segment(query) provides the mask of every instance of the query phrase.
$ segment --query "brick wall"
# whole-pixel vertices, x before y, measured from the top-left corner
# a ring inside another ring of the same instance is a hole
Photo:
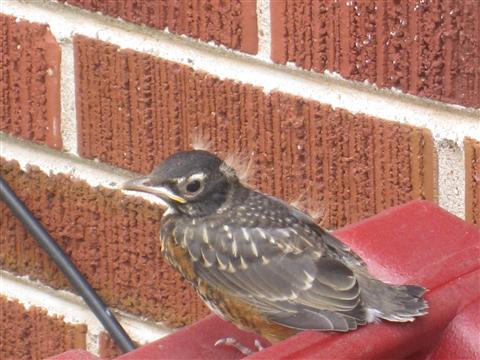
[[[194,139],[202,136],[220,156],[235,152],[252,159],[250,185],[289,201],[299,200],[301,206],[319,214],[319,222],[331,229],[355,222],[412,199],[427,198],[472,223],[480,224],[480,3],[474,0],[385,2],[379,0],[357,1],[169,1],[148,2],[128,0],[106,2],[77,0],[51,1],[3,1],[1,6],[0,153],[1,174],[75,262],[101,296],[117,313],[136,343],[146,343],[208,314],[207,308],[160,256],[158,236],[162,209],[149,199],[129,196],[116,189],[119,183],[139,173],[148,173],[154,165],[175,151],[190,148]],[[0,358],[41,358],[71,348],[85,348],[109,359],[119,352],[61,275],[5,207],[0,203],[0,256],[1,286]],[[63,334],[50,343],[43,340],[57,334]]]
[[[46,310],[40,307],[33,306],[28,309],[17,301],[13,300],[9,300],[4,296],[0,296],[0,320],[3,324],[1,330],[1,348],[2,359],[27,359],[40,358],[40,359],[66,351],[72,348],[84,348],[86,345],[86,335],[87,329],[85,325],[76,325],[70,324],[57,316],[49,316]]]

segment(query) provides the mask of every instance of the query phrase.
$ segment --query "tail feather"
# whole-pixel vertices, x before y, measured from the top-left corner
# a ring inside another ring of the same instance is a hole
[[[364,302],[367,309],[367,321],[373,322],[378,318],[398,322],[414,321],[416,317],[427,314],[428,305],[425,299],[422,297],[426,290],[420,286],[412,285],[392,285],[373,278],[362,275],[358,277]]]

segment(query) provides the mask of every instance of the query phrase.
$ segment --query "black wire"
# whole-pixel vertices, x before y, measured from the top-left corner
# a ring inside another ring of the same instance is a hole
[[[5,202],[12,212],[22,223],[25,228],[48,254],[65,275],[98,319],[103,325],[115,342],[121,349],[124,353],[134,350],[135,346],[125,331],[112,313],[79,271],[78,269],[69,258],[50,236],[43,226],[38,222],[20,199],[16,195],[4,179],[0,176],[0,199]]]

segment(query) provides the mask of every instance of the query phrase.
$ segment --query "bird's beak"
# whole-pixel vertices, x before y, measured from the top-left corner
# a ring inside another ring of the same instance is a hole
[[[173,193],[168,187],[162,186],[152,186],[149,177],[145,177],[131,180],[124,183],[120,185],[120,188],[124,190],[128,190],[149,193],[157,196],[163,200],[168,201],[169,199],[182,204],[187,203],[185,199]]]

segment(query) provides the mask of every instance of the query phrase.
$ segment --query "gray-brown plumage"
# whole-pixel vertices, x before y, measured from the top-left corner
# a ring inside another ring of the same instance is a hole
[[[309,216],[283,201],[256,191],[240,183],[234,170],[214,155],[205,151],[190,151],[175,154],[158,166],[148,177],[126,183],[122,188],[155,194],[165,202],[168,208],[161,225],[161,240],[163,253],[171,263],[194,287],[213,311],[242,328],[255,331],[271,341],[280,340],[301,330],[319,330],[348,331],[378,319],[405,322],[427,313],[427,304],[422,298],[425,289],[412,285],[390,285],[373,278],[362,259],[341,242],[315,224]]]

